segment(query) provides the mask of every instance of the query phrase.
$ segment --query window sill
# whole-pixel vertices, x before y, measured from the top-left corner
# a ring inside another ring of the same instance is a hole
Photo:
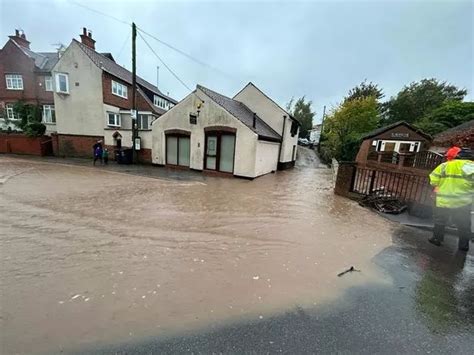
[[[69,92],[56,91],[57,94],[62,95],[69,95]]]
[[[14,91],[22,91],[25,89],[23,88],[7,88],[7,90]]]
[[[146,129],[138,129],[138,131],[152,131],[152,129],[150,128]]]
[[[112,92],[113,95],[119,97],[123,99],[128,100],[128,96],[126,97],[116,94]]]
[[[42,122],[43,124],[52,126],[57,124],[55,123],[57,122]]]
[[[119,125],[112,125],[108,124],[107,127],[115,129],[120,128],[122,127]]]

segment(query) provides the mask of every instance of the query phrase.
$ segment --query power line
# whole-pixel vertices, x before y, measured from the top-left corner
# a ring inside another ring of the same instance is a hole
[[[170,44],[162,40],[150,33],[137,26],[137,29],[146,35],[167,47],[195,62],[210,69],[219,73],[229,78],[236,79],[236,77],[210,65],[177,48]],[[131,24],[126,21],[121,19],[98,10],[96,10],[85,5],[83,5],[73,0],[68,0],[70,3],[109,18],[126,25],[131,26]]]
[[[121,47],[121,48],[118,55],[117,56],[117,60],[119,59],[126,45],[127,44],[131,34],[129,31],[128,34],[122,46]]]
[[[131,23],[125,21],[109,14],[96,10],[85,5],[84,5],[72,0],[67,0],[71,3],[75,5],[83,8],[96,13],[114,20],[126,25],[131,26]]]
[[[157,58],[168,70],[184,87],[190,91],[192,91],[192,89],[185,84],[183,80],[181,80],[177,74],[162,60],[149,44],[146,40],[141,33],[141,31],[139,28],[138,34],[142,39],[148,47]]]
[[[233,76],[200,60],[185,52],[162,40],[151,34],[139,27],[137,27],[137,29],[146,35],[169,48],[173,50],[191,60],[201,65],[220,73],[227,77],[234,78]]]

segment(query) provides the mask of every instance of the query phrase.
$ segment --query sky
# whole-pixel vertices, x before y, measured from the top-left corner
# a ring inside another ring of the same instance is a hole
[[[131,69],[131,21],[146,32],[189,55],[194,61],[143,33],[146,40],[156,53],[191,90],[199,84],[231,97],[250,81],[283,106],[293,97],[298,98],[304,96],[313,103],[317,121],[321,120],[324,105],[329,109],[337,105],[350,89],[366,79],[380,85],[387,100],[410,82],[433,77],[467,89],[469,93],[466,99],[474,102],[474,6],[471,0],[390,0],[368,1],[355,0],[309,1],[187,1],[75,0],[2,0],[0,6],[0,34],[4,44],[16,28],[23,29],[34,51],[54,51],[57,43],[69,45],[73,37],[78,39],[83,27],[92,30],[98,51],[112,53],[118,63]],[[160,90],[179,100],[191,92],[173,76],[138,36],[137,41],[137,71],[140,76],[154,84],[158,81]]]

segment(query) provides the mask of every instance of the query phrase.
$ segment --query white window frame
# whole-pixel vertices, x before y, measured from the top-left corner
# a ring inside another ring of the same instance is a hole
[[[6,88],[9,90],[23,90],[24,88],[22,75],[20,74],[6,74],[5,76],[6,84]]]
[[[169,109],[169,101],[164,98],[157,95],[154,95],[154,105],[161,108],[166,110]]]
[[[45,91],[52,92],[53,90],[53,80],[51,76],[45,76],[44,80],[45,86]]]
[[[19,119],[19,115],[16,113],[15,113],[14,109],[13,104],[10,103],[5,105],[7,117],[7,119],[12,120],[17,120]]]
[[[55,109],[54,105],[43,105],[43,110],[42,117],[43,123],[51,124],[55,124],[56,122],[55,113]]]
[[[120,113],[107,111],[107,116],[106,118],[107,122],[107,126],[112,127],[121,127],[121,117]],[[110,121],[110,115],[114,115],[114,123],[111,124]]]
[[[120,83],[113,80],[112,81],[112,94],[113,94],[122,98],[128,99],[128,87],[125,85]]]
[[[68,74],[64,73],[56,73],[56,92],[59,93],[65,94],[69,94],[69,87]],[[60,83],[60,78],[64,76],[66,85],[66,90],[61,90]]]
[[[137,119],[137,126],[139,130],[150,130],[151,128],[152,118],[153,116],[149,114],[140,114],[139,112]],[[143,122],[143,117],[146,117],[147,119],[147,127],[145,128],[144,129],[142,124]]]

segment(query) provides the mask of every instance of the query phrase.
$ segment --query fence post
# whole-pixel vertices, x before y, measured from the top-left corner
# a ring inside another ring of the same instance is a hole
[[[356,163],[350,162],[340,162],[337,174],[336,182],[334,190],[335,194],[344,196],[348,196],[351,191],[353,187],[357,169],[356,168]]]
[[[373,190],[376,177],[376,170],[372,170],[370,183],[368,192],[370,195]]]

